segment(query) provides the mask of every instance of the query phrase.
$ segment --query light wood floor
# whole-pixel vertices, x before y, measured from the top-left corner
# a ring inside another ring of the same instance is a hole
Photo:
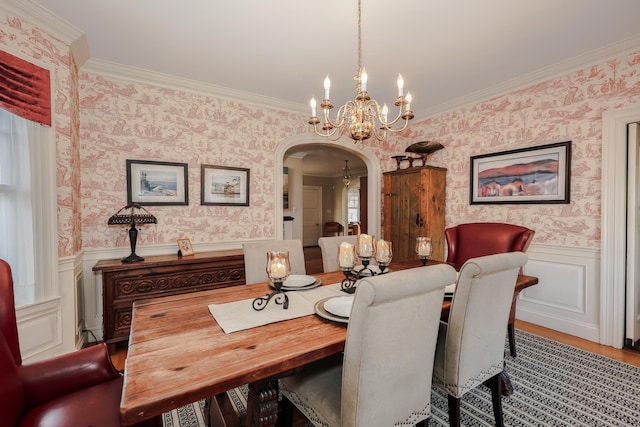
[[[600,345],[597,343],[559,332],[543,327],[522,321],[516,320],[515,325],[516,328],[578,348],[594,353],[602,355],[629,364],[636,366],[640,366],[640,351],[625,349],[616,349],[612,347]]]

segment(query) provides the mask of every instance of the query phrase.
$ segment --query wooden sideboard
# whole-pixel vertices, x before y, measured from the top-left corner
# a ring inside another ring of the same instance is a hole
[[[102,274],[103,314],[103,338],[112,351],[116,343],[128,340],[132,316],[132,305],[135,300],[172,295],[246,284],[245,279],[244,260],[242,249],[199,253],[190,256],[164,255],[146,257],[144,261],[132,263],[122,263],[120,259],[99,260],[92,270]]]

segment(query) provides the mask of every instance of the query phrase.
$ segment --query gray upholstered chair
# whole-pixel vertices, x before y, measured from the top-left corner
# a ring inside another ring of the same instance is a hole
[[[445,286],[455,281],[455,270],[449,265],[442,264],[381,275],[361,280],[356,291],[349,321],[343,359],[324,361],[303,368],[301,373],[280,379],[280,389],[284,397],[285,425],[291,425],[292,402],[314,425],[336,427],[407,426],[422,422],[430,416],[431,377],[440,316]]]
[[[501,401],[502,387],[500,376],[504,368],[505,335],[515,285],[519,269],[527,262],[527,256],[521,252],[513,252],[470,259],[461,267],[447,322],[441,322],[437,346],[433,377],[433,385],[448,393],[449,421],[451,426],[460,426],[460,398],[469,391],[484,383],[491,388],[494,414],[497,426],[503,426]]]
[[[349,235],[345,236],[322,237],[318,239],[318,244],[321,250],[323,266],[323,272],[330,272],[339,270],[338,259],[338,247],[343,242],[347,242],[355,246],[357,242],[358,235]]]
[[[291,270],[290,274],[306,274],[305,260],[302,242],[298,239],[290,240],[273,240],[249,242],[243,244],[243,249],[245,269],[245,278],[247,284],[263,282],[268,280],[266,269],[267,258],[266,253],[270,251],[289,251],[289,258]]]

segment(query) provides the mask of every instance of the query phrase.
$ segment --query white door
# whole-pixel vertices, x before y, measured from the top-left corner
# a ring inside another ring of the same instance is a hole
[[[640,127],[638,123],[630,123],[628,127],[628,181],[627,186],[628,190],[627,211],[627,251],[626,300],[626,324],[625,331],[626,345],[632,346],[640,340],[640,221]]]
[[[322,216],[322,187],[318,186],[303,186],[303,246],[317,246],[320,235]]]

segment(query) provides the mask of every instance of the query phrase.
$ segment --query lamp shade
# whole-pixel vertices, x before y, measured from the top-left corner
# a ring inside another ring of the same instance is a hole
[[[156,224],[158,219],[139,204],[133,203],[122,208],[108,219],[108,225],[123,225],[129,227],[129,231],[131,254],[121,260],[126,263],[143,261],[145,259],[135,254],[135,250],[137,241],[137,237],[138,231],[136,226],[139,224]]]

